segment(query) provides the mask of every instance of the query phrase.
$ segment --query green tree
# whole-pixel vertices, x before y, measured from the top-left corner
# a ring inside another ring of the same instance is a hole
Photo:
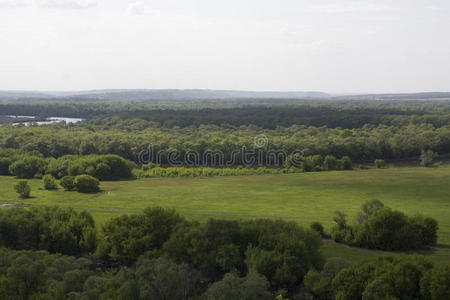
[[[381,159],[376,159],[374,162],[375,167],[378,169],[384,168],[386,167],[386,163],[385,160]]]
[[[88,175],[79,175],[75,177],[74,181],[74,185],[76,190],[82,193],[95,193],[100,191],[99,182],[100,181],[96,178]]]
[[[64,176],[60,181],[60,185],[67,191],[71,191],[75,189],[75,177],[73,176]]]
[[[55,178],[51,175],[49,174],[45,174],[42,179],[43,183],[44,189],[49,190],[54,190],[58,188],[57,182],[56,182]]]
[[[12,163],[11,159],[7,158],[1,158],[0,156],[0,175],[9,175],[9,167]]]
[[[431,150],[422,150],[420,158],[421,165],[425,167],[431,167],[433,164],[434,160],[437,155]]]
[[[269,291],[269,283],[265,277],[255,272],[250,272],[246,277],[242,278],[238,277],[236,274],[230,273],[225,274],[222,280],[214,283],[210,286],[205,294],[207,300],[226,300],[230,299],[255,300],[268,300],[273,299],[273,295]]]
[[[27,181],[18,181],[14,186],[15,191],[19,194],[20,198],[26,199],[24,198],[29,198],[30,196],[31,189]]]
[[[428,271],[425,274],[421,280],[420,284],[421,292],[423,299],[437,300],[446,299],[450,299],[450,265],[439,265]]]

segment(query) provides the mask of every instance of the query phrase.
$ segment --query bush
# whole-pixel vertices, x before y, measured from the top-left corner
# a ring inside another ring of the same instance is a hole
[[[422,150],[420,158],[421,165],[425,167],[431,167],[436,156],[436,152],[435,154],[432,150]]]
[[[29,198],[31,190],[31,189],[27,181],[18,181],[14,186],[15,191],[19,194],[20,198]]]
[[[53,253],[58,253],[76,255],[93,252],[97,246],[96,233],[94,220],[90,214],[84,211],[78,212],[72,209],[66,209],[55,207],[33,207],[29,209],[21,208],[14,208],[6,210],[0,210],[0,245],[8,248],[22,250],[46,250]]]
[[[324,237],[325,236],[324,229],[322,224],[318,222],[314,222],[310,224],[310,228],[315,231],[319,233],[321,237]]]
[[[385,160],[381,159],[376,159],[374,162],[375,167],[378,169],[384,168],[386,167],[386,163]]]
[[[344,214],[340,213],[333,220],[337,223],[332,229],[332,238],[337,242],[341,242],[360,247],[385,250],[404,250],[417,249],[434,245],[437,240],[437,234],[438,226],[437,221],[431,218],[420,216],[409,217],[399,211],[395,211],[385,207],[383,203],[377,200],[373,200],[364,204],[357,216],[357,219],[354,226],[347,225]]]
[[[34,178],[36,174],[40,174],[44,173],[45,168],[46,164],[45,160],[39,157],[30,156],[15,162],[9,166],[9,172],[19,178]]]
[[[44,189],[49,190],[54,190],[58,188],[57,183],[55,179],[52,175],[48,174],[46,175],[44,175],[42,179],[43,181]]]
[[[421,289],[421,294],[424,299],[437,300],[446,299],[450,299],[450,265],[439,265],[432,269],[427,271],[422,278],[420,283]]]
[[[12,161],[8,158],[0,158],[0,175],[8,175],[10,174],[9,169],[9,167],[12,163]]]
[[[329,155],[328,154],[325,158],[324,163],[324,169],[327,170],[336,170],[338,167],[338,162],[335,156]]]
[[[240,278],[236,275],[232,273],[228,273],[219,281],[214,283],[210,286],[205,294],[205,300],[227,300],[231,299],[250,300],[271,300],[273,297],[269,290],[269,283],[265,277],[255,272],[249,272],[245,278]]]
[[[344,269],[338,273],[332,282],[332,286],[337,300],[352,299],[378,300],[379,299],[434,299],[430,297],[421,297],[420,292],[420,282],[426,272],[432,268],[432,264],[423,257],[415,256],[402,256],[400,257],[381,257],[374,261],[367,262],[353,267]],[[438,299],[449,299],[447,298],[435,298]]]
[[[349,156],[343,156],[339,161],[340,168],[343,170],[351,170],[353,169],[352,162]]]
[[[75,189],[80,192],[85,193],[95,193],[100,191],[99,185],[99,181],[97,178],[87,175],[80,175],[75,177],[74,182]]]
[[[99,255],[110,259],[128,263],[132,262],[145,253],[154,253],[161,249],[163,245],[169,238],[177,226],[185,222],[184,218],[174,211],[157,207],[145,209],[144,214],[126,215],[111,219],[102,229],[104,238],[100,246]]]
[[[60,185],[67,191],[71,191],[75,189],[75,177],[73,176],[64,176],[60,181]]]

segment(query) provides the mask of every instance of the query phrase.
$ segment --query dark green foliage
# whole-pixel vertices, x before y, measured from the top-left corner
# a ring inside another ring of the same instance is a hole
[[[384,168],[386,167],[386,163],[385,160],[381,159],[376,159],[374,162],[375,167],[378,169]]]
[[[319,233],[320,235],[320,236],[324,237],[325,236],[324,229],[322,224],[318,222],[314,222],[310,224],[310,228],[315,231]]]
[[[51,175],[49,174],[45,174],[42,179],[43,183],[44,189],[49,190],[54,190],[58,188],[57,182],[56,182],[55,178]]]
[[[100,191],[99,182],[100,181],[96,178],[88,175],[80,175],[75,177],[74,182],[74,186],[77,191],[83,193],[95,193]]]
[[[433,164],[434,160],[437,155],[431,150],[422,150],[420,157],[420,162],[422,166],[427,167],[431,167]]]
[[[19,178],[32,178],[39,174],[43,174],[46,166],[45,160],[39,157],[33,156],[28,156],[24,158],[13,163],[9,167],[9,172]]]
[[[228,273],[224,275],[223,279],[211,285],[205,294],[205,299],[210,300],[227,300],[231,299],[250,300],[272,300],[273,297],[269,290],[269,284],[266,278],[258,273],[250,272],[245,278],[239,278],[235,273]]]
[[[273,287],[290,287],[302,281],[303,277],[311,267],[320,267],[323,262],[322,257],[319,251],[322,241],[318,233],[304,229],[293,222],[266,220],[256,220],[242,223],[244,236],[247,239],[248,247],[245,253],[247,266],[249,270],[254,270],[263,275],[267,278]]]
[[[430,270],[428,270],[422,278],[420,283],[421,293],[423,299],[436,300],[446,299],[450,299],[450,265],[439,265]]]
[[[366,299],[370,300],[387,299],[416,299],[420,298],[420,282],[425,273],[432,269],[432,264],[422,257],[414,256],[405,256],[399,258],[387,257],[383,257],[373,262],[367,262],[354,267],[345,269],[338,273],[332,283],[333,288],[337,300],[344,299]]]
[[[244,252],[247,246],[243,236],[241,227],[239,223],[235,221],[218,220],[210,219],[206,223],[201,225],[196,223],[191,224],[187,227],[179,227],[164,245],[164,250],[176,261],[189,263],[200,270],[213,276],[219,276],[224,273],[234,270],[244,270]]]
[[[277,99],[261,103],[255,102],[243,107],[243,101],[223,103],[214,103],[215,108],[205,108],[212,103],[173,104],[175,103],[133,105],[109,104],[64,104],[59,103],[36,105],[30,104],[0,105],[6,111],[17,114],[14,109],[29,113],[46,114],[51,112],[68,113],[72,116],[83,114],[83,118],[91,116],[100,117],[78,124],[57,124],[42,127],[4,126],[0,129],[0,148],[13,148],[23,153],[35,151],[45,157],[60,157],[68,155],[116,154],[126,159],[138,162],[139,154],[152,143],[155,151],[173,149],[179,150],[182,158],[188,150],[194,150],[203,155],[207,149],[222,151],[228,159],[234,149],[253,148],[253,138],[263,132],[269,140],[269,149],[278,149],[292,155],[293,151],[303,151],[305,156],[322,155],[331,155],[338,158],[348,156],[354,161],[372,161],[376,159],[417,159],[424,148],[443,155],[450,153],[450,133],[449,102],[397,102],[393,101],[379,102],[313,102],[303,101],[281,102]],[[162,154],[160,162],[151,161],[165,166],[168,162],[166,154]],[[323,168],[334,169],[334,162],[324,160]],[[67,174],[51,174],[59,179]],[[234,165],[241,165],[243,161],[237,160]],[[348,169],[347,162],[337,161],[338,166],[343,162]],[[95,175],[95,169],[90,171],[89,175]]]
[[[338,161],[335,156],[331,155],[327,155],[324,160],[324,169],[327,170],[334,170],[338,169]]]
[[[12,160],[8,158],[4,158],[0,157],[0,175],[10,175],[9,168],[9,167],[12,163]]]
[[[345,156],[339,160],[338,165],[339,165],[341,169],[346,170],[351,170],[353,169],[352,162],[350,158],[351,157]]]
[[[147,253],[150,255],[157,254],[176,228],[186,222],[183,217],[179,215],[173,210],[168,210],[158,207],[146,209],[143,214],[129,215],[125,215],[112,219],[102,228],[103,238],[99,251],[100,255],[107,258],[124,262],[131,262],[137,259],[141,255]]]
[[[27,181],[18,181],[14,186],[15,191],[19,194],[19,197],[23,199],[31,197],[30,196],[31,189]]]
[[[91,262],[84,258],[67,257],[59,255],[50,255],[46,252],[42,251],[40,252],[0,250],[0,254],[3,259],[1,263],[0,274],[0,299],[15,299],[19,300],[36,299],[48,300],[53,299],[65,299],[69,293],[80,292],[83,290],[83,285],[86,279],[93,274]]]
[[[0,246],[16,249],[39,249],[46,250],[52,253],[60,253],[74,255],[79,255],[95,251],[97,242],[96,235],[95,224],[91,215],[85,211],[78,213],[72,209],[52,208],[44,207],[46,208],[33,208],[29,209],[17,208],[13,208],[6,210],[0,210]]]
[[[350,263],[344,259],[340,258],[329,258],[326,262],[321,272],[319,272],[314,269],[310,269],[306,275],[303,282],[305,286],[316,298],[321,299],[327,299],[332,298],[333,293],[332,290],[332,281],[339,272],[344,269],[350,268]]]
[[[75,177],[71,176],[63,176],[60,181],[60,185],[65,189],[63,190],[70,191],[75,190]]]
[[[357,220],[354,226],[347,225],[345,217],[342,213],[338,213],[334,219],[337,225],[332,228],[332,237],[336,242],[341,242],[360,247],[387,250],[402,250],[417,249],[434,245],[437,240],[437,235],[438,225],[436,220],[421,215],[410,217],[399,211],[394,211],[389,208],[384,207],[383,203],[377,200],[373,200],[364,204],[357,216]]]

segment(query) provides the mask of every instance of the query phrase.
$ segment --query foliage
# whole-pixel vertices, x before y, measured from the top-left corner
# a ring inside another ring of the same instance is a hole
[[[339,242],[343,242],[354,246],[386,250],[402,250],[417,249],[434,245],[437,240],[437,235],[438,225],[437,221],[429,217],[424,217],[420,215],[409,217],[399,211],[394,211],[389,208],[384,207],[383,203],[377,200],[373,200],[364,204],[357,216],[357,220],[353,226],[347,224],[345,217],[342,213],[338,213],[335,219],[336,225],[332,229],[332,236],[335,241]]]
[[[435,159],[437,155],[431,150],[422,150],[420,157],[420,162],[422,166],[426,167],[430,167],[433,165],[434,159]]]
[[[43,174],[45,167],[45,160],[39,157],[33,156],[28,156],[20,160],[16,161],[9,166],[9,172],[14,175],[18,178],[32,178],[39,174]]]
[[[66,191],[70,191],[75,190],[75,177],[73,176],[65,176],[60,179],[60,184]]]
[[[316,298],[321,299],[325,299],[332,298],[333,294],[332,289],[332,281],[339,272],[344,269],[350,268],[350,264],[346,260],[341,258],[335,257],[327,260],[321,272],[319,272],[312,268],[306,275],[304,281],[304,285]]]
[[[54,190],[58,188],[57,182],[56,182],[55,178],[51,175],[49,174],[45,174],[42,179],[43,183],[44,189],[49,190]]]
[[[20,198],[29,198],[30,196],[31,189],[27,181],[18,181],[14,186],[15,191],[19,194]]]
[[[439,265],[430,270],[428,270],[422,278],[420,284],[421,290],[421,294],[424,299],[437,300],[446,299],[450,299],[450,288],[449,290],[450,282],[450,265]]]
[[[97,242],[95,226],[94,220],[90,214],[84,211],[79,213],[71,209],[65,209],[53,207],[27,209],[19,208],[13,208],[6,210],[0,210],[0,245],[14,249],[37,249],[46,250],[52,253],[60,253],[74,255],[79,255],[95,251]]]
[[[77,191],[84,193],[95,193],[100,191],[99,182],[100,181],[96,178],[88,175],[79,175],[75,177],[74,182],[74,186]]]
[[[342,270],[333,280],[332,285],[337,300],[344,299],[365,299],[369,300],[384,299],[419,299],[421,294],[420,287],[420,283],[425,273],[432,269],[432,264],[422,257],[414,256],[404,256],[399,258],[387,257],[381,257],[374,261],[364,263],[354,267]]]
[[[0,175],[10,175],[9,170],[9,166],[12,164],[12,160],[8,158],[4,158],[0,157]]]
[[[239,278],[235,273],[228,273],[224,275],[223,279],[212,284],[207,290],[205,299],[210,300],[226,300],[231,299],[254,300],[271,300],[273,297],[269,290],[269,283],[265,277],[255,272],[249,272],[245,278]]]
[[[385,168],[386,167],[386,163],[385,160],[381,159],[375,159],[374,164],[377,169]]]
[[[319,222],[313,222],[310,224],[310,228],[315,231],[319,233],[320,235],[320,236],[324,237],[325,235],[323,225]]]
[[[179,226],[185,223],[185,220],[173,210],[166,210],[159,207],[145,209],[144,214],[129,215],[124,215],[120,217],[111,219],[102,229],[103,238],[99,248],[99,256],[113,260],[118,260],[122,262],[131,262],[135,260],[140,256],[146,253],[150,255],[157,254],[164,244],[170,237],[173,231]]]

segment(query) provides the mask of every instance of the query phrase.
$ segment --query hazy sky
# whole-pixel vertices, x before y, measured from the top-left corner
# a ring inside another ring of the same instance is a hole
[[[450,91],[450,1],[446,0],[228,0],[151,0],[147,1],[107,0],[0,0],[0,90],[71,90],[113,88],[189,88],[267,90],[317,90],[334,93],[353,92],[393,92]]]

